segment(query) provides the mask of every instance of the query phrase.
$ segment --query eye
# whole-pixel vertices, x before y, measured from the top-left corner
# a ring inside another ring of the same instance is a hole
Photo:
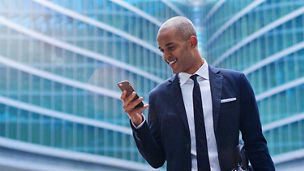
[[[175,46],[171,46],[167,48],[170,50],[171,51],[175,49]]]

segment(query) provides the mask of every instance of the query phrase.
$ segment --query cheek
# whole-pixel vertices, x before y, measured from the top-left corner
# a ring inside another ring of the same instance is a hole
[[[187,62],[188,58],[187,60],[189,54],[185,51],[180,51],[179,56],[180,60],[184,61],[182,62]]]
[[[184,54],[183,50],[181,49],[177,49],[179,50],[175,50],[173,53],[174,56],[178,58],[183,58]]]

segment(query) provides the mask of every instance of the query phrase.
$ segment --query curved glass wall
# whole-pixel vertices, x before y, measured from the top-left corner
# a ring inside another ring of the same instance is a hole
[[[157,34],[158,29],[159,25],[150,21],[142,16],[141,16],[126,8],[120,4],[116,1],[106,0],[98,0],[82,1],[84,0],[78,1],[74,1],[71,3],[70,1],[52,0],[48,0],[62,7],[66,8],[83,15],[95,20],[106,24],[115,28],[123,31],[131,35],[144,40],[148,43],[153,44],[151,45],[156,45],[156,40],[154,36]],[[161,10],[156,8],[149,8],[156,10],[159,14]],[[153,3],[160,3],[160,1],[156,1]],[[147,13],[150,11],[145,11],[143,12]],[[121,2],[125,3],[124,1]]]
[[[63,120],[59,118],[44,116],[39,113],[24,110],[14,107],[6,105],[0,103],[1,114],[0,135],[4,137],[20,141],[23,141],[55,148],[93,154],[118,158],[140,162],[144,162],[142,158],[138,154],[132,135],[114,131],[74,122]]]
[[[160,21],[162,22],[169,18],[176,16],[181,15],[181,14],[177,12],[177,11],[171,8],[167,5],[167,2],[171,4],[174,4],[175,8],[179,9],[180,8],[184,9],[184,5],[182,2],[184,1],[175,1],[171,2],[167,0],[156,1],[150,0],[146,1],[140,0],[127,0],[124,2],[126,2],[139,9],[156,18]]]
[[[158,82],[148,79],[143,76],[109,64],[100,60],[92,58],[92,57],[77,53],[71,50],[56,46],[20,33],[0,24],[0,28],[5,35],[1,42],[1,46],[0,55],[16,62],[56,75],[77,81],[82,82],[111,90],[117,90],[117,86],[113,86],[113,82],[118,82],[123,79],[127,79],[137,84],[137,91],[141,94],[147,94],[147,91],[156,86]],[[151,68],[162,75],[164,75],[160,69],[157,69],[158,65],[165,68],[166,66],[159,56],[154,56],[154,57],[140,62],[133,59],[134,63],[144,63]],[[148,87],[141,87],[145,82],[147,82]],[[149,73],[153,73],[154,72],[148,69]],[[127,60],[131,60],[129,56]]]
[[[160,55],[157,48],[153,51],[144,47],[137,42],[133,41],[133,42],[110,31],[104,30],[95,26],[65,15],[61,13],[45,7],[37,3],[26,0],[22,1],[13,0],[1,7],[10,9],[2,15],[17,24],[38,33],[42,33],[44,35],[64,42],[68,44],[94,52],[138,68],[164,79],[168,77],[171,73],[170,69],[166,65],[165,63],[161,62]],[[143,32],[139,24],[146,25],[140,22],[136,25],[135,25],[133,30],[139,30]],[[168,68],[166,73],[160,70],[160,68]],[[157,67],[153,67],[155,63]],[[24,5],[26,4],[32,4],[30,5]],[[156,36],[156,33],[152,34]]]
[[[113,1],[111,0],[94,0],[84,1],[82,0],[78,2],[74,1],[72,4],[70,1],[54,0],[48,0],[62,7],[66,8],[100,22],[101,22],[127,33],[131,35],[146,41],[146,42],[156,46],[157,44],[155,36],[161,23],[167,19],[174,16],[181,15],[175,10],[168,6],[164,1],[160,0],[152,1],[148,0],[126,0],[128,1],[118,0]],[[182,0],[178,2],[174,2],[174,7],[179,10],[187,11],[184,5]],[[149,17],[144,17],[137,13],[136,13],[131,9],[135,7],[136,11],[139,11],[146,14]],[[132,8],[128,8],[127,4],[132,5]],[[173,2],[167,2],[171,4]]]
[[[213,62],[226,52],[242,41],[268,26],[281,18],[297,10],[303,6],[303,2],[299,1],[294,1],[289,3],[288,1],[265,1],[256,7],[247,12],[247,14],[242,16],[235,22],[228,27],[217,36],[216,39],[212,39],[213,41],[208,40],[208,55],[209,61]],[[243,9],[241,8],[230,15],[232,8],[228,6],[229,3],[234,3],[230,6],[236,7],[244,1],[226,1],[217,11],[224,14],[219,15],[219,19],[209,18],[207,26],[206,24],[208,37],[212,37],[217,30],[225,25],[228,19],[224,21],[217,27],[213,27],[214,23],[221,19],[226,17],[220,17],[226,14],[230,19],[238,14]],[[295,33],[296,31],[291,29],[301,29],[301,22],[294,21],[293,22],[294,18],[290,23],[286,23],[285,26],[279,27],[279,31],[274,31],[274,35],[288,36],[288,34],[277,33],[284,30],[289,30],[289,32]],[[247,3],[245,7],[247,7],[257,1],[250,1],[250,3]],[[268,32],[262,35],[269,37],[272,33]],[[259,48],[252,44],[254,50]],[[224,5],[227,4],[228,7],[224,9],[221,9],[226,6]],[[282,50],[284,48],[279,46],[278,49]],[[261,43],[257,43],[263,47]],[[297,23],[299,25],[292,25]],[[216,16],[217,12],[213,15]],[[276,43],[280,42],[279,39]],[[261,42],[265,42],[263,39]],[[228,61],[223,63],[229,63]],[[275,37],[279,38],[278,36]]]
[[[262,118],[261,118],[263,123],[266,124],[288,118],[299,114],[303,114],[304,112],[304,107],[302,99],[304,94],[304,85],[302,84],[297,86],[296,86],[275,94],[272,96],[263,99],[258,102],[259,107],[261,114],[263,114]]]
[[[163,1],[136,1],[86,0],[69,1],[63,0],[2,0],[0,6],[0,137],[33,144],[113,158],[140,163],[145,163],[136,148],[129,125],[129,120],[122,108],[122,104],[119,98],[120,92],[116,84],[123,80],[129,80],[140,95],[148,100],[149,91],[161,81],[171,76],[172,72],[162,58],[156,43],[156,36],[158,28],[161,22],[170,17],[178,15],[174,9]]]
[[[276,128],[270,131],[266,131],[264,132],[265,136],[272,141],[268,141],[268,146],[272,147],[271,148],[271,153],[274,155],[278,155],[284,153],[286,153],[292,151],[296,151],[304,148],[304,143],[303,145],[304,138],[303,134],[304,128],[304,120],[299,120],[299,121],[292,123],[279,127]]]
[[[304,148],[303,133],[304,124],[303,119],[287,122],[288,119],[303,115],[304,110],[303,99],[304,91],[303,87],[304,83],[304,57],[304,0],[291,1],[281,0],[269,0],[265,1],[261,0],[249,1],[238,0],[232,1],[228,0],[221,4],[214,13],[207,18],[205,23],[207,34],[206,49],[207,53],[206,58],[210,64],[219,67],[235,69],[244,72],[251,83],[256,94],[258,104],[262,123],[266,129],[264,132],[269,144],[269,150],[272,155],[277,155],[298,150]],[[202,7],[206,14],[210,12],[210,8],[214,7],[219,1],[208,4]],[[275,127],[268,127],[280,121],[287,121],[282,124]]]
[[[208,25],[206,25],[206,31],[209,37],[210,36],[211,36],[218,30],[235,15],[239,12],[245,7],[252,2],[252,0],[234,1],[228,0],[217,8],[216,12],[207,19],[208,23]],[[206,8],[209,8],[206,10],[206,14],[208,14],[210,11],[208,9],[212,9],[213,6],[207,6],[211,4],[206,4]],[[217,3],[219,2],[218,0]]]

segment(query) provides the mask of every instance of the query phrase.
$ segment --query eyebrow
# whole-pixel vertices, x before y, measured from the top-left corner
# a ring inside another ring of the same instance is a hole
[[[167,47],[175,43],[171,42],[170,42],[166,44],[165,47]],[[159,46],[158,48],[161,50],[163,49]]]
[[[171,42],[170,42],[165,45],[167,47],[175,43]]]

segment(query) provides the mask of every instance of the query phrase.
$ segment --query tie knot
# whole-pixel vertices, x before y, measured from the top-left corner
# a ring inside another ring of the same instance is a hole
[[[199,75],[195,74],[190,77],[193,81],[197,81],[197,76]]]

